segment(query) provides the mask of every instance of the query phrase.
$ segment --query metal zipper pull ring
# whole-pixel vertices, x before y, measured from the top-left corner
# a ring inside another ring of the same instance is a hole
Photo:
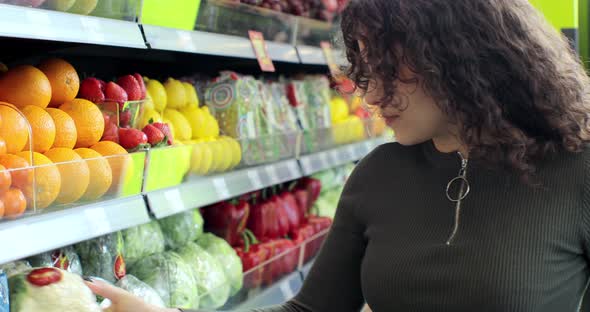
[[[448,199],[452,202],[458,202],[466,198],[470,191],[470,186],[469,182],[463,174],[462,176],[458,176],[449,181],[446,188],[446,195]],[[459,192],[458,197],[459,198],[453,198],[450,192],[451,186],[456,182],[457,182],[461,183],[460,188],[463,189],[466,185],[466,188],[464,192],[463,191]]]

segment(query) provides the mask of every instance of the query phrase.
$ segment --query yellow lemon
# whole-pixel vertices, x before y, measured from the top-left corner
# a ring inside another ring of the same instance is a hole
[[[150,93],[146,89],[146,96],[144,102],[143,107],[146,111],[148,109],[155,110],[155,108],[154,104],[153,99]]]
[[[156,111],[153,109],[145,109],[141,118],[139,125],[140,129],[142,129],[151,122],[151,123],[158,122],[162,122],[162,118],[160,114]]]
[[[163,118],[170,120],[170,124],[173,129],[174,127],[174,135],[173,135],[176,140],[182,141],[186,141],[192,139],[192,129],[187,119],[177,110],[168,108],[164,111]]]
[[[221,151],[219,156],[220,160],[220,166],[219,171],[224,172],[228,170],[232,167],[233,161],[232,148],[230,144],[227,140],[223,139],[217,139],[216,141]]]
[[[199,142],[195,147],[195,148],[199,148],[202,152],[202,157],[201,161],[199,165],[195,170],[194,172],[201,175],[205,175],[209,173],[211,170],[213,159],[213,154],[212,150],[209,145],[205,142]]]
[[[206,116],[200,108],[193,106],[188,106],[181,109],[180,111],[185,117],[189,123],[191,127],[192,131],[192,138],[195,139],[205,138],[204,134],[206,125]]]
[[[167,107],[169,108],[178,109],[186,106],[186,98],[187,100],[185,89],[181,82],[172,78],[168,78],[168,80],[164,83],[164,87],[166,91],[167,97]]]
[[[161,112],[167,107],[167,97],[166,90],[162,84],[158,81],[154,79],[149,79],[146,85],[146,88],[152,98],[154,107],[156,111]]]
[[[236,139],[226,136],[221,137],[228,142],[230,146],[232,157],[232,163],[231,168],[233,168],[239,165],[241,161],[242,155],[241,151],[241,147],[239,143]]]
[[[182,84],[185,90],[186,101],[186,105],[192,107],[198,107],[199,105],[199,101],[196,90],[195,89],[193,85],[187,82],[182,82]]]

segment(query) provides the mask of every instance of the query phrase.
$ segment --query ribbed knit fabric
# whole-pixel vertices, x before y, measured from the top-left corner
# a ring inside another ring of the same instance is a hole
[[[445,244],[454,226],[455,206],[445,195],[446,184],[459,172],[460,161],[458,155],[441,153],[429,142],[411,147],[403,147],[394,143],[381,146],[361,161],[347,183],[339,205],[333,227],[300,293],[291,301],[281,306],[257,310],[262,312],[337,311],[359,311],[365,299],[375,312],[407,311],[447,311],[573,312],[577,311],[589,277],[588,256],[590,232],[590,184],[588,180],[588,162],[590,151],[574,154],[565,152],[539,165],[538,180],[543,186],[535,187],[523,184],[516,175],[488,170],[476,161],[470,161],[467,173],[471,191],[462,203],[458,233],[451,246]]]

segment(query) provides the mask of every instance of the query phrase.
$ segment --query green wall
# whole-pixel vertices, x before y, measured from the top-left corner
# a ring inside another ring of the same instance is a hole
[[[578,28],[578,0],[529,0],[533,5],[537,7],[554,26],[559,29],[566,28]]]

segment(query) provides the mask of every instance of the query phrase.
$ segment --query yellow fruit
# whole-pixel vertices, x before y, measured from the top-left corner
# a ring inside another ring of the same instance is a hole
[[[108,160],[96,151],[88,148],[79,148],[74,150],[79,156],[86,160],[90,175],[90,179],[88,187],[85,193],[83,194],[82,199],[87,200],[94,200],[99,198],[107,192],[112,183],[112,172]]]
[[[105,126],[104,122],[104,118],[98,106],[88,100],[82,99],[75,99],[65,103],[58,108],[62,110],[72,117],[76,126],[78,138],[75,147],[88,147],[95,144],[99,141],[103,134]]]
[[[61,204],[66,204],[74,202],[78,200],[83,196],[87,189],[90,181],[90,172],[87,163],[73,150],[65,148],[53,148],[48,151],[45,154],[51,161],[58,164],[56,165],[60,173],[62,184],[59,194],[55,201]]]
[[[224,162],[223,155],[223,146],[216,140],[211,139],[204,144],[208,144],[212,152],[212,157],[213,157],[210,171],[212,172],[216,172],[220,171],[223,167]]]
[[[216,138],[218,137],[220,133],[219,126],[217,121],[212,115],[208,113],[208,110],[206,110],[203,134],[204,139],[205,138]]]
[[[33,191],[35,191],[35,200],[37,209],[45,209],[53,203],[60,193],[61,185],[61,177],[59,169],[53,164],[51,160],[42,154],[35,152],[32,153],[34,167],[35,166],[40,166],[34,168],[35,186],[33,188],[33,176],[31,175],[29,181],[21,190],[27,199],[27,204],[29,208],[33,208]],[[31,159],[31,151],[25,151],[15,154],[27,160]]]
[[[224,172],[230,169],[233,163],[232,147],[228,141],[224,139],[217,139],[216,141],[218,145],[219,145],[221,149],[220,160],[220,166],[219,171]]]
[[[145,100],[143,106],[143,107],[146,111],[148,109],[152,110],[155,110],[155,108],[154,104],[153,99],[150,93],[146,89],[146,95]]]
[[[86,15],[90,14],[96,7],[98,3],[99,0],[76,0],[76,2],[68,11],[68,12],[77,14]]]
[[[348,105],[345,100],[341,97],[334,97],[330,102],[330,110],[332,122],[337,123],[337,122],[345,120],[349,115],[349,110]]]
[[[166,109],[164,112],[163,117],[171,121],[170,127],[174,128],[174,138],[178,140],[183,141],[190,140],[192,137],[192,129],[189,123],[185,117],[178,111],[174,109]]]
[[[181,109],[180,111],[185,117],[189,123],[191,127],[192,131],[192,138],[194,139],[205,138],[204,134],[205,128],[205,116],[200,108],[193,106],[188,106]]]
[[[185,90],[186,101],[186,105],[192,107],[198,107],[199,105],[199,100],[195,89],[193,85],[187,82],[182,82],[182,84]]]
[[[201,165],[201,163],[203,159],[203,149],[201,148],[199,143],[194,143],[194,141],[190,141],[187,143],[190,143],[192,147],[191,161],[191,165],[190,170],[192,173],[199,174],[199,169]]]
[[[146,85],[146,88],[152,98],[155,110],[162,113],[167,106],[167,97],[166,90],[162,84],[158,81],[153,79],[149,79]]]
[[[201,175],[205,175],[209,173],[211,170],[213,158],[213,153],[210,147],[207,143],[203,142],[199,142],[195,148],[201,149],[203,155],[200,164],[198,168],[197,169],[196,167],[194,172]]]
[[[74,121],[68,114],[61,110],[54,108],[47,108],[46,110],[52,118],[55,124],[56,131],[55,134],[55,140],[52,147],[57,147],[74,148],[77,140],[77,132],[76,127]]]
[[[156,111],[152,109],[144,109],[144,110],[143,114],[139,123],[139,128],[142,129],[151,122],[149,121],[156,122],[162,122],[162,118],[160,114]]]
[[[25,116],[31,126],[32,132],[32,136],[33,150],[40,153],[43,153],[50,149],[54,143],[56,135],[56,129],[55,124],[50,114],[42,108],[37,106],[29,105],[21,109],[21,111]],[[25,144],[24,150],[30,150],[30,141]]]
[[[226,140],[229,143],[232,156],[232,163],[231,168],[233,168],[239,165],[240,164],[242,155],[241,154],[241,147],[238,141],[233,138],[225,136],[222,136],[222,139]]]
[[[22,108],[28,105],[34,105],[45,109],[51,100],[52,90],[50,82],[46,75],[41,70],[29,65],[20,65],[12,68],[0,76],[0,101],[4,101],[12,104],[19,108]]]
[[[178,141],[176,138],[174,126],[173,128],[172,123],[169,119],[165,118],[163,118],[163,123],[165,123],[169,125],[170,133],[172,137],[172,140],[175,144],[177,140]]]
[[[169,108],[178,109],[186,106],[186,102],[187,98],[184,87],[181,82],[172,78],[168,78],[168,79],[164,84],[167,96],[167,107]]]
[[[72,7],[76,2],[76,0],[47,0],[47,5],[50,9],[65,12],[72,8]]]

